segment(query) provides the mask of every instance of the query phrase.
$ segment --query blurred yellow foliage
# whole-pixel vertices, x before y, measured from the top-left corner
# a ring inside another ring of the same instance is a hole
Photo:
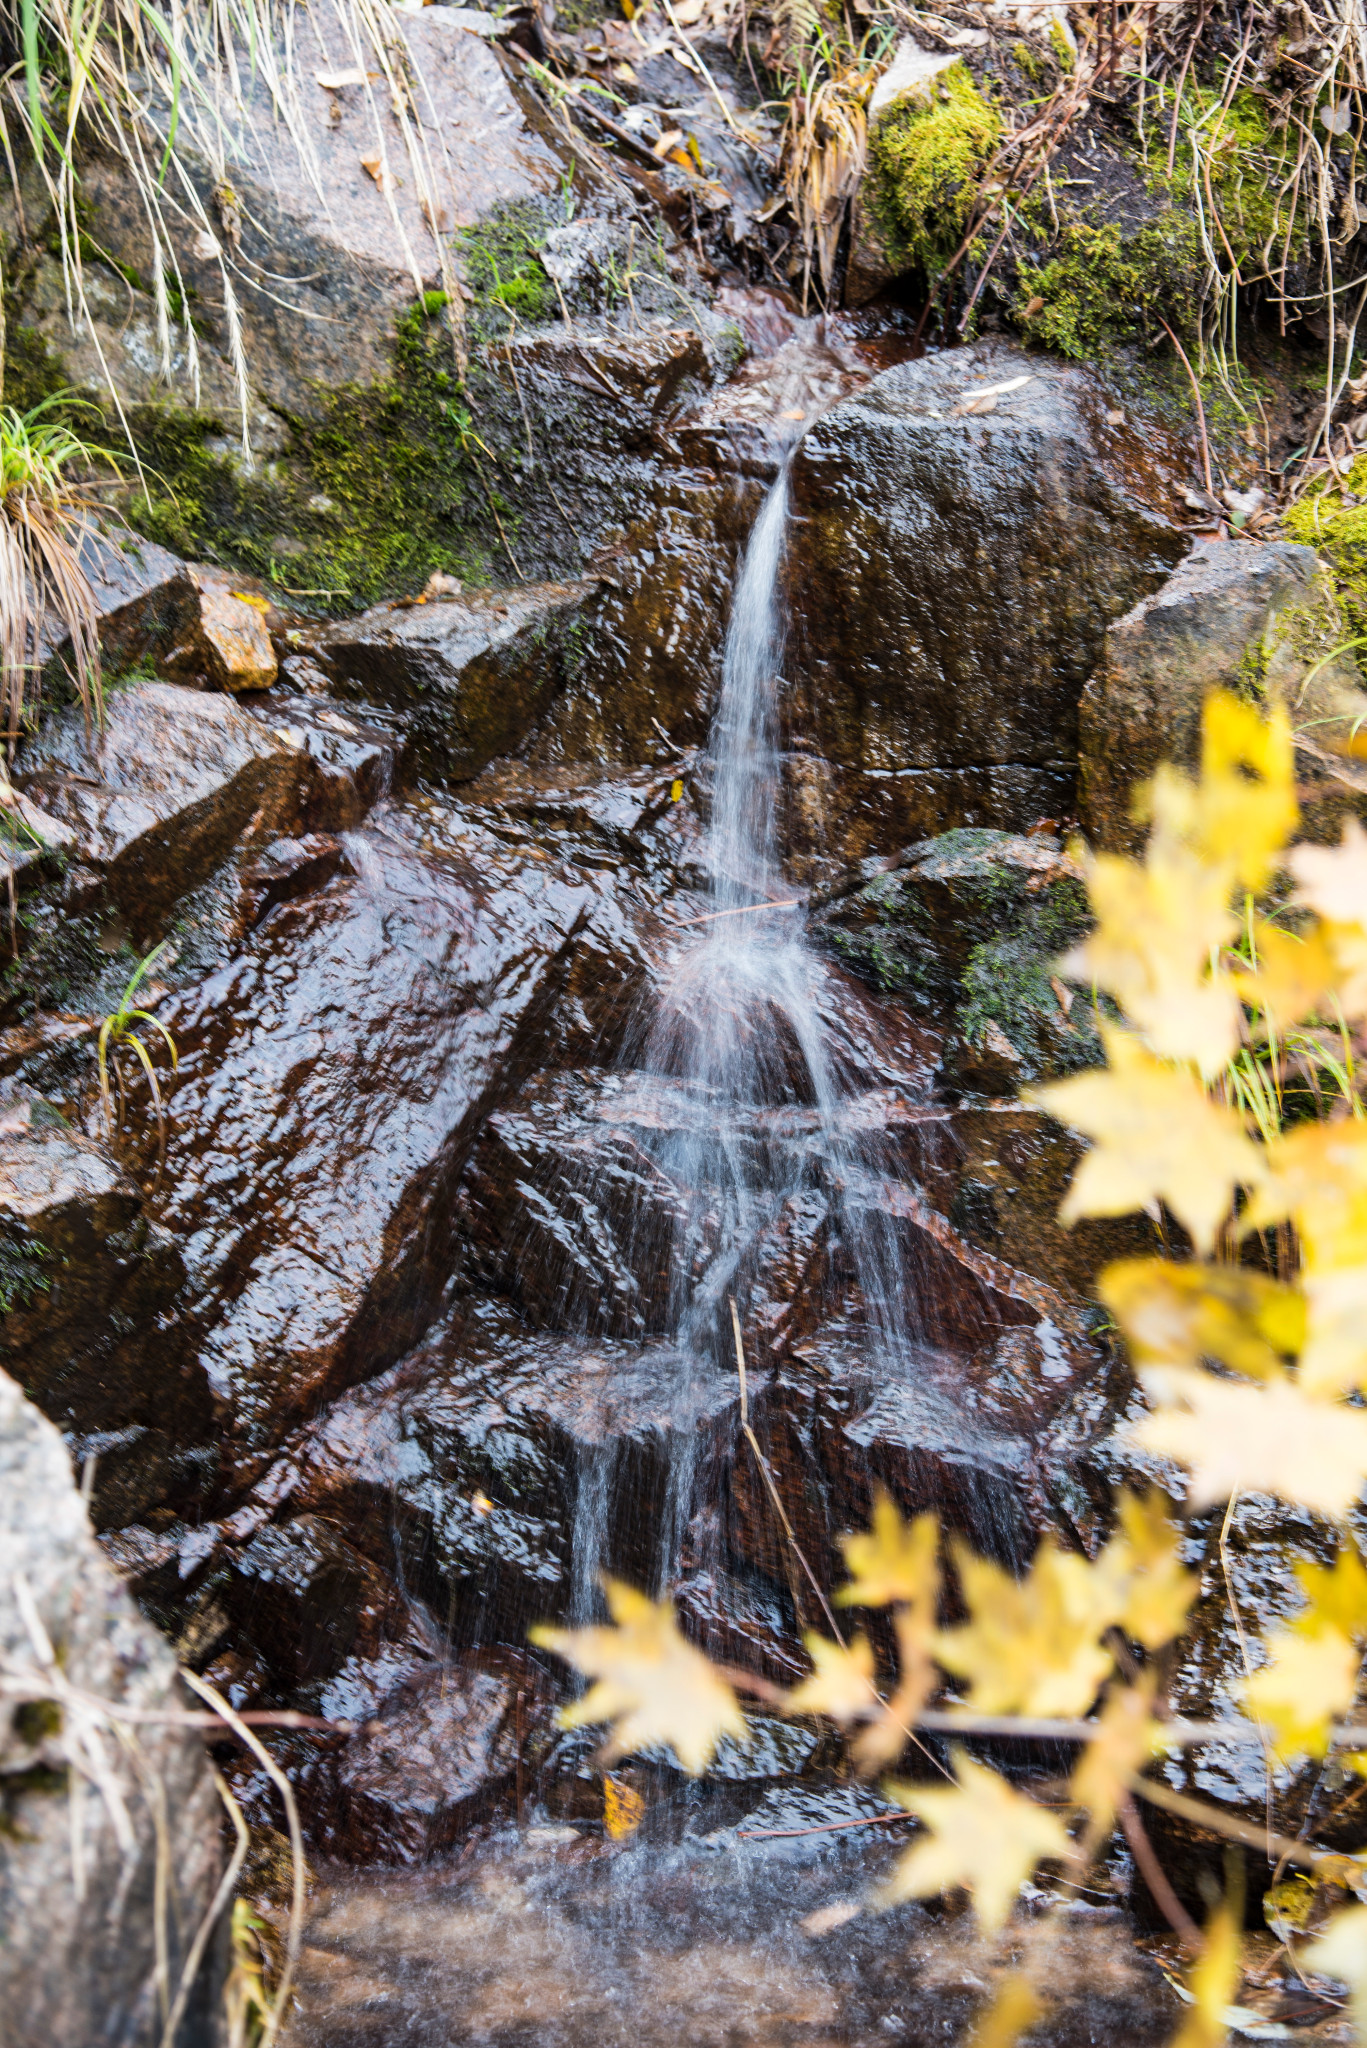
[[[616,1579],[604,1579],[605,1592],[614,1627],[596,1626],[573,1630],[543,1627],[531,1630],[531,1641],[557,1653],[597,1682],[579,1699],[562,1709],[558,1720],[565,1729],[607,1721],[614,1725],[601,1753],[606,1763],[657,1743],[670,1744],[684,1770],[693,1776],[703,1773],[723,1732],[744,1740],[747,1727],[731,1688],[700,1652],[681,1637],[670,1600],[657,1603]]]
[[[1003,1778],[958,1749],[952,1755],[958,1784],[950,1788],[889,1784],[888,1792],[930,1829],[929,1839],[918,1840],[900,1859],[882,1895],[884,1904],[933,1895],[962,1886],[972,1893],[979,1922],[990,1933],[1004,1925],[1021,1886],[1043,1859],[1066,1860],[1070,1850],[1069,1838],[1057,1817],[1010,1787]]]

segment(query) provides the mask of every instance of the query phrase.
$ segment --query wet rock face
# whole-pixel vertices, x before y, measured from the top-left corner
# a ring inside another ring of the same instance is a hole
[[[810,429],[794,462],[792,484],[798,536],[789,568],[794,620],[787,722],[830,767],[823,792],[828,847],[851,860],[898,839],[959,824],[1019,829],[1040,817],[1065,815],[1072,805],[1078,697],[1099,656],[1106,625],[1161,577],[1186,549],[1164,512],[1170,489],[1161,439],[1105,424],[1105,399],[1086,373],[993,342],[890,368]],[[1008,384],[978,411],[965,412],[965,395]]]
[[[222,1857],[219,1807],[201,1737],[193,1731],[144,1724],[136,1730],[136,1759],[108,1734],[102,1741],[106,1765],[128,1816],[128,1840],[120,1843],[108,1802],[68,1780],[60,1717],[41,1704],[0,1711],[0,1909],[6,1934],[0,1945],[0,1996],[4,2002],[6,2042],[14,2048],[50,2048],[54,2042],[96,2042],[132,2048],[159,2036],[156,1892],[162,1880],[170,1887],[164,1922],[172,1990],[218,1881]],[[22,1578],[67,1680],[117,1706],[153,1713],[186,1705],[169,1648],[137,1612],[92,1538],[62,1440],[8,1377],[0,1372],[0,1650],[7,1667],[41,1677],[35,1645],[13,1590]],[[219,1949],[211,1943],[178,2043],[209,2039],[220,1986]],[[143,1785],[159,1781],[169,1835],[166,1866],[159,1876],[155,1816]],[[69,1801],[80,1797],[83,1885],[77,1884]]]
[[[961,829],[917,844],[888,862],[870,863],[883,871],[817,914],[815,928],[843,961],[875,988],[895,993],[948,1036],[942,1056],[947,1084],[994,1094],[1005,1093],[1021,1080],[1099,1062],[1101,1047],[1087,1009],[1056,980],[1054,961],[1088,928],[1090,917],[1079,868],[1057,839],[1043,833],[1025,837],[977,829]]]
[[[549,1688],[545,1674],[527,1657],[512,1653],[488,1665],[469,1657],[433,1670],[399,1690],[363,1735],[351,1741],[336,1764],[333,1815],[320,1836],[325,1847],[353,1862],[423,1863],[450,1847],[463,1830],[515,1786],[520,1771],[547,1748]]]
[[[17,781],[31,801],[69,831],[68,853],[89,876],[92,891],[121,909],[137,939],[150,944],[171,905],[203,882],[242,844],[269,838],[292,811],[300,776],[300,752],[229,699],[158,682],[137,681],[108,693],[103,724],[89,731],[76,710],[61,714],[19,757]]]
[[[165,1012],[181,1052],[166,1223],[188,1246],[192,1305],[177,1344],[193,1340],[233,1438],[244,1444],[272,1438],[284,1418],[393,1358],[424,1326],[451,1261],[451,1196],[477,1127],[546,1013],[589,899],[581,883],[506,856],[493,839],[437,808],[417,808],[348,836],[351,875],[271,912],[243,952]]]
[[[596,585],[582,582],[527,586],[378,607],[305,643],[341,695],[353,694],[403,713],[407,755],[416,769],[441,780],[468,781],[495,757],[516,751],[564,683],[568,648],[582,630],[581,617]]]
[[[1307,599],[1318,565],[1314,550],[1286,543],[1230,541],[1199,545],[1164,584],[1107,629],[1102,662],[1083,690],[1079,713],[1080,817],[1089,839],[1100,848],[1132,851],[1142,844],[1144,829],[1130,814],[1131,788],[1169,759],[1190,768],[1199,761],[1201,705],[1212,688],[1234,684],[1247,660],[1260,652],[1280,610]]]
[[[146,1218],[141,1190],[102,1148],[64,1126],[55,1114],[34,1124],[29,1103],[9,1104],[0,1146],[0,1285],[5,1311],[0,1323],[0,1361],[49,1415],[81,1440],[82,1453],[100,1459],[103,1510],[115,1522],[131,1520],[165,1489],[176,1464],[175,1444],[201,1436],[211,1420],[200,1380],[188,1359],[152,1379],[145,1373],[145,1338],[184,1278],[176,1241]]]
[[[1341,639],[1337,624],[1328,625],[1315,589],[1321,566],[1312,548],[1281,542],[1260,544],[1238,540],[1200,544],[1160,588],[1107,630],[1103,661],[1082,694],[1079,724],[1080,816],[1090,839],[1104,849],[1136,851],[1145,831],[1130,815],[1130,790],[1167,760],[1194,772],[1199,762],[1201,706],[1214,687],[1241,689],[1250,677],[1291,709],[1295,729],[1298,790],[1305,837],[1338,841],[1345,814],[1367,815],[1367,775],[1356,756],[1367,703],[1352,651],[1326,644]]]

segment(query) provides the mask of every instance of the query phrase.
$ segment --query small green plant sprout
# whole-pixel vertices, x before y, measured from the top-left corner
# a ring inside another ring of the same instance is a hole
[[[88,721],[100,711],[100,675],[96,601],[80,559],[81,540],[97,504],[91,479],[95,458],[112,461],[107,451],[89,446],[67,425],[41,416],[58,399],[70,401],[70,393],[56,393],[28,412],[0,406],[0,727],[11,755],[25,725],[31,679],[39,673],[44,624],[60,620],[71,636],[75,688]]]
[[[128,1098],[124,1068],[130,1054],[145,1073],[152,1097],[158,1128],[158,1156],[152,1193],[159,1187],[166,1156],[167,1130],[164,1100],[144,1037],[131,1027],[140,1023],[159,1035],[169,1053],[173,1073],[179,1066],[175,1041],[165,1024],[145,1009],[133,1006],[136,991],[166,947],[164,941],[142,960],[125,986],[117,1009],[103,1020],[96,1045],[102,1115],[107,1139],[113,1145],[124,1127]]]

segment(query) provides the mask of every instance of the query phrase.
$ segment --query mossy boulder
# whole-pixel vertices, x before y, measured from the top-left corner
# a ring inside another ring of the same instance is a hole
[[[856,203],[846,287],[847,303],[862,304],[891,277],[911,269],[932,280],[956,250],[976,198],[978,185],[1002,132],[1002,116],[982,93],[967,67],[958,61],[893,98],[884,108],[872,108],[868,173]]]
[[[840,958],[877,989],[896,993],[948,1035],[947,1068],[956,1082],[995,1091],[1025,1075],[1068,1070],[1099,1061],[1100,1048],[1088,1004],[1077,1000],[1056,977],[1055,961],[1088,927],[1090,920],[1080,873],[1057,839],[1044,834],[1028,836],[961,828],[908,848],[893,864],[821,913],[815,925]]]

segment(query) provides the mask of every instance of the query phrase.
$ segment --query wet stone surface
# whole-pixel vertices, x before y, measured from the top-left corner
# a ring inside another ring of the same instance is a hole
[[[292,2048],[365,2048],[394,2040],[504,2048],[533,2041],[543,2048],[691,2043],[710,2048],[866,2048],[956,2041],[1014,1961],[1047,1955],[1047,1983],[1056,2008],[1031,2039],[1058,2048],[1108,2041],[1143,2048],[1169,2039],[1180,2008],[1157,1968],[1132,1948],[1114,1903],[1022,1925],[997,1951],[975,1940],[965,1918],[942,1918],[906,1905],[886,1916],[863,1908],[888,1869],[903,1829],[864,1828],[823,1839],[744,1840],[731,1816],[697,1810],[678,1846],[612,1847],[573,1827],[540,1821],[492,1835],[453,1871],[385,1883],[338,1880],[320,1886],[307,1936],[298,2017],[286,2037]],[[755,1805],[740,1827],[795,1829],[878,1810],[878,1800],[850,1792],[805,1797],[784,1790]],[[846,1910],[827,1931],[807,1931],[802,1922],[835,1906]]]

